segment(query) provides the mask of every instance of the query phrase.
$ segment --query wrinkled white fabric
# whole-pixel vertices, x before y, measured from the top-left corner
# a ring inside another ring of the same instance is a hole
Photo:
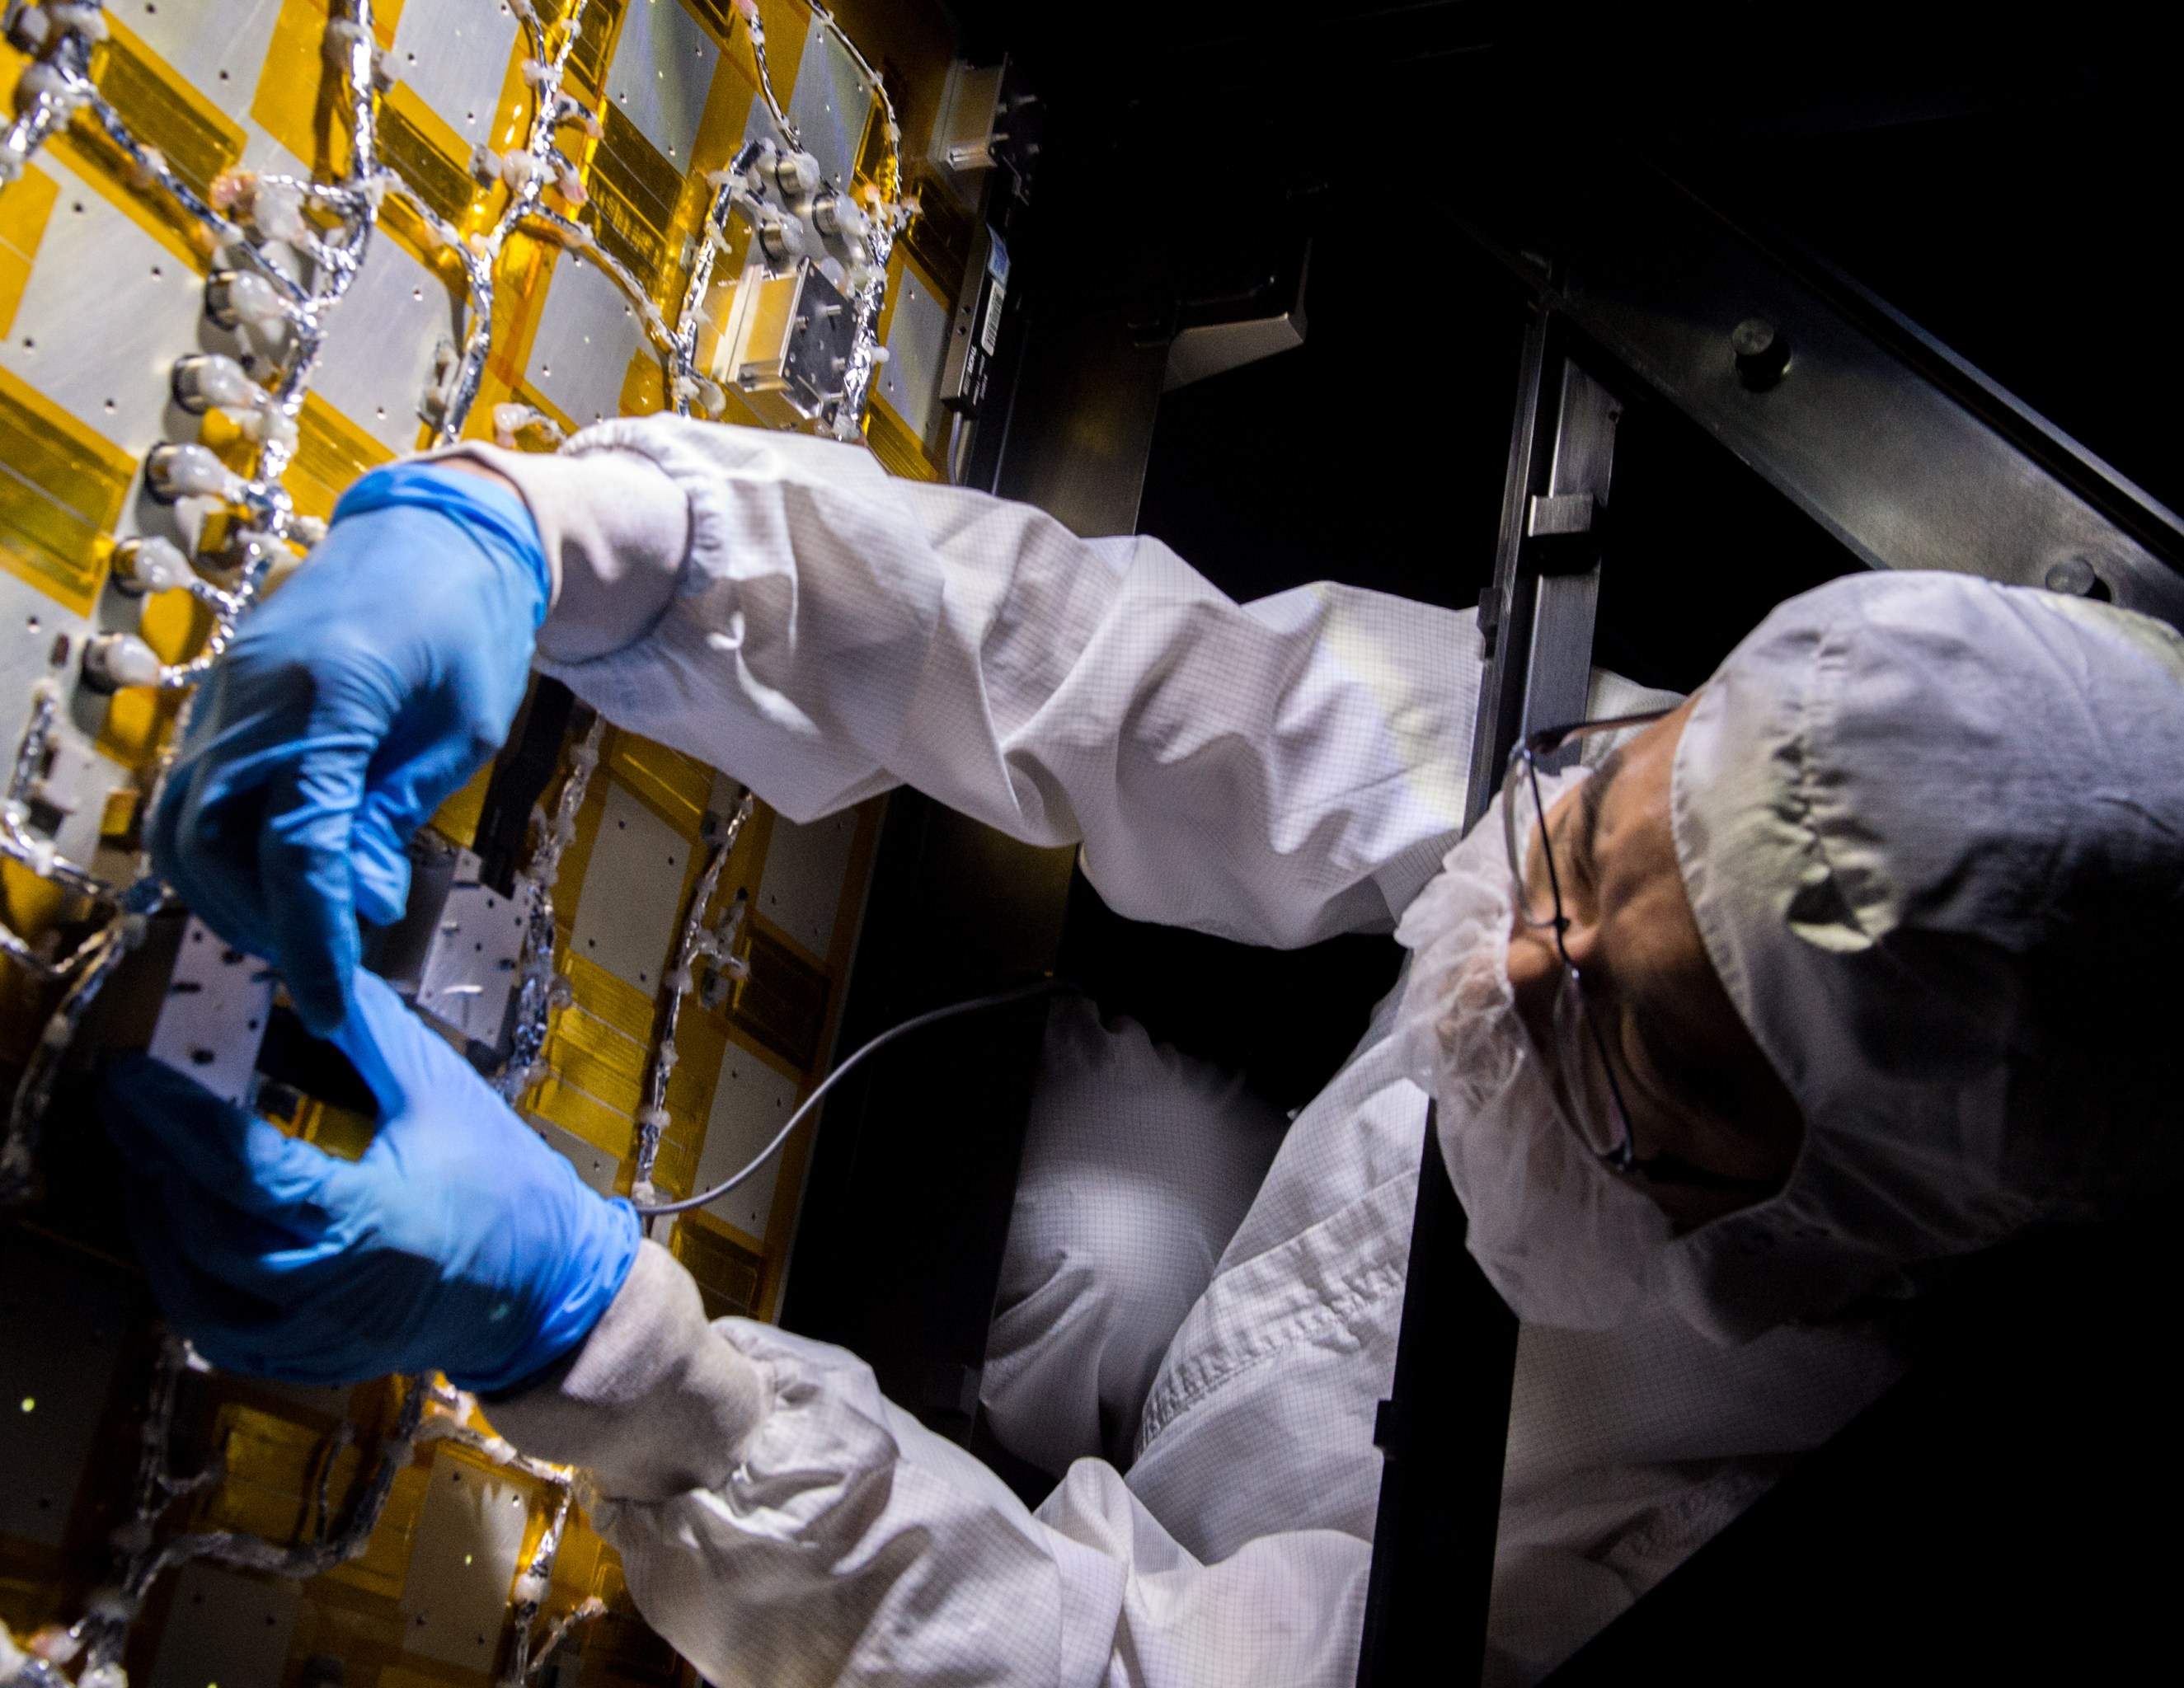
[[[1250,1544],[1304,1528],[1370,1540],[1377,1508],[1381,1462],[1370,1441],[1376,1406],[1390,1388],[1426,1099],[1406,1075],[1407,1050],[1396,1028],[1403,983],[1380,1006],[1351,1063],[1295,1122],[1209,1285],[1174,1334],[1148,1400],[1125,1485],[1193,1556],[1221,1563]],[[1747,1505],[1789,1462],[1845,1424],[1898,1374],[1898,1358],[1871,1330],[1786,1330],[1735,1348],[1702,1338],[1670,1310],[1650,1309],[1610,1330],[1566,1330],[1526,1324],[1520,1334],[1489,1635],[1492,1680],[1529,1681],[1544,1674]],[[1139,1139],[1128,1121],[1105,1138],[1095,1128],[1103,1082],[1123,1110],[1143,1110],[1168,1070],[1141,1038],[1114,1037],[1105,1060],[1072,1057],[1069,1135],[1085,1185],[1037,1217],[1041,1242],[1093,1247],[1112,1274],[1077,1282],[1047,1343],[1065,1349],[1070,1324],[1099,1324],[1113,1313],[1104,1299],[1170,1257],[1171,1238],[1125,1195]],[[1019,1364],[1067,1366],[1019,1332]],[[1193,1106],[1200,1086],[1186,1081],[1167,1111]]]
[[[428,460],[481,466],[513,482],[538,524],[552,584],[549,616],[538,636],[539,653],[549,663],[580,662],[620,650],[640,638],[657,623],[670,601],[689,548],[690,519],[686,502],[664,472],[645,457],[622,452],[585,453],[580,470],[571,474],[572,458],[465,441],[423,454]]]
[[[1340,587],[1315,587],[1237,607],[1151,540],[1081,542],[1040,514],[957,490],[890,481],[850,447],[657,417],[604,425],[520,481],[564,580],[543,645],[548,665],[613,719],[722,766],[794,818],[807,819],[902,780],[1029,841],[1083,841],[1086,872],[1122,912],[1281,946],[1392,925],[1449,852],[1461,814],[1479,667],[1474,619]],[[612,1493],[594,1511],[649,1621],[716,1682],[1338,1684],[1353,1675],[1380,1469],[1371,1424],[1391,1373],[1426,1102],[1392,1034],[1392,997],[1345,1071],[1299,1117],[1152,1378],[1127,1480],[1103,1460],[1081,1459],[1034,1517],[981,1466],[893,1408],[850,1356],[734,1320],[664,1343],[632,1340],[660,1285],[635,1274],[597,1336],[644,1355],[675,1410],[650,1412],[646,1378],[582,1396],[582,1357],[530,1418],[608,1471],[692,1473],[681,1493]],[[1816,1443],[1880,1386],[1890,1362],[1869,1344],[1786,1332],[1736,1350],[1689,1344],[1643,1320],[1610,1330],[1522,1336],[1503,1531],[1515,1557],[1496,1571],[1494,1656],[1518,1675],[1536,1675],[1749,1498],[1778,1461]],[[725,1341],[762,1369],[772,1405],[735,1449],[653,1446],[709,1413],[680,1396],[748,1369],[655,1350]],[[627,528],[632,561],[612,591],[594,553]],[[615,458],[613,513],[587,495],[587,463]],[[1633,687],[1601,685],[1595,711],[1636,708]],[[590,511],[583,535],[556,527],[556,508]],[[671,579],[662,565],[676,531],[688,537]]]
[[[1780,606],[1726,660],[1694,707],[1674,760],[1672,807],[1679,862],[1703,941],[1733,1002],[1799,1104],[1807,1124],[1801,1158],[1780,1196],[1701,1228],[1670,1251],[1667,1282],[1680,1307],[1702,1328],[1742,1337],[1786,1319],[1827,1319],[1864,1297],[1911,1294],[1925,1269],[2041,1223],[2100,1217],[2172,1184],[2184,1162],[2184,1114],[2166,1042],[2183,1002],[2169,968],[2148,963],[2184,941],[2184,640],[2165,625],[2114,608],[1950,574],[1851,576]]]
[[[555,1369],[550,1383],[494,1402],[491,1410],[503,1435],[564,1463],[585,1466],[610,1494],[655,1500],[710,1484],[733,1462],[746,1435],[769,1410],[762,1380],[730,1350],[705,1340],[707,1324],[695,1282],[665,1248],[649,1239],[641,1243],[624,1285],[584,1343]],[[617,1433],[617,1423],[641,1411],[646,1434],[635,1438]]]
[[[1436,1126],[1445,1165],[1468,1218],[1467,1247],[1522,1321],[1574,1329],[1606,1329],[1630,1319],[1655,1297],[1671,1229],[1661,1210],[1639,1192],[1607,1174],[1561,1116],[1551,1084],[1518,1016],[1506,965],[1513,918],[1513,891],[1498,797],[1478,825],[1446,858],[1443,869],[1405,913],[1396,936],[1414,952],[1396,1027],[1410,1078],[1437,1099]],[[1581,766],[1541,782],[1547,808],[1589,775]]]
[[[959,488],[889,478],[861,447],[660,415],[587,429],[555,458],[491,459],[518,480],[565,580],[540,638],[540,664],[615,721],[721,767],[795,821],[807,821],[902,782],[1027,842],[1081,845],[1084,869],[1118,913],[1287,948],[1349,930],[1385,930],[1434,870],[1462,819],[1481,657],[1474,617],[1333,584],[1304,587],[1240,607],[1150,537],[1082,541],[1041,511]],[[601,582],[570,577],[619,533],[649,558],[678,530],[689,545],[671,580],[652,567]],[[591,465],[633,457],[660,472],[615,476],[609,530],[586,487]],[[638,636],[603,652],[585,624],[621,604],[620,587],[657,608],[611,618]]]
[[[1101,1459],[1081,1458],[1033,1514],[983,1467],[882,1398],[866,1368],[842,1352],[738,1320],[698,1324],[688,1279],[654,1245],[577,1358],[554,1383],[492,1407],[497,1426],[531,1452],[591,1466],[612,1502],[593,1507],[649,1619],[716,1682],[1348,1683],[1353,1672],[1381,1463],[1370,1439],[1375,1405],[1390,1386],[1425,1104],[1391,1035],[1398,991],[1382,1004],[1353,1060],[1291,1127],[1272,1169],[1162,1362],[1127,1479]],[[1868,1331],[1785,1330],[1736,1348],[1702,1339],[1670,1312],[1600,1333],[1524,1327],[1520,1334],[1489,1635],[1490,1680],[1535,1680],[1742,1508],[1790,1458],[1827,1437],[1896,1375],[1894,1357]],[[1143,1062],[1118,1088],[1139,1108],[1168,1071],[1148,1043],[1123,1039],[1104,1069]],[[1108,1255],[1127,1247],[1135,1204],[1117,1201],[1092,1219]],[[772,1403],[754,1430],[732,1430],[754,1394]],[[1117,1160],[1137,1148],[1126,1129],[1107,1146]],[[656,1473],[681,1471],[680,1491],[661,1494]],[[1100,1145],[1081,1129],[1079,1159],[1096,1160]],[[711,1446],[690,1427],[723,1425]]]
[[[663,1499],[593,1498],[592,1521],[621,1553],[632,1593],[653,1624],[718,1688],[760,1685],[996,1682],[1168,1688],[1254,1688],[1267,1682],[1337,1685],[1354,1673],[1370,1546],[1351,1535],[1306,1528],[1265,1532],[1216,1565],[1202,1563],[1166,1531],[1104,1461],[1079,1460],[1034,1515],[982,1464],[883,1397],[868,1368],[846,1352],[744,1319],[722,1319],[706,1335],[755,1366],[772,1406],[714,1477]],[[663,1429],[638,1404],[593,1430],[649,1467],[688,1452],[659,1447]],[[616,1310],[625,1324],[644,1317],[643,1291]],[[497,1409],[519,1423],[522,1404]]]
[[[1130,1019],[1103,1026],[1095,1003],[1067,996],[1051,1005],[1028,1119],[981,1384],[981,1402],[994,1434],[1011,1452],[1058,1477],[1078,1458],[1104,1456],[1120,1469],[1130,1463],[1145,1401],[1172,1335],[1206,1288],[1279,1146],[1287,1121],[1233,1075],[1154,1042]]]

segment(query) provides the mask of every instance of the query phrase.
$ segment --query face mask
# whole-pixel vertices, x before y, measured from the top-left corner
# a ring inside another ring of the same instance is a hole
[[[1671,1231],[1661,1210],[1602,1169],[1562,1117],[1541,1064],[1518,1014],[1506,965],[1514,911],[1499,798],[1405,913],[1396,936],[1414,954],[1395,1029],[1412,1079],[1436,1099],[1438,1137],[1446,1167],[1468,1218],[1468,1247],[1496,1289],[1526,1324],[1601,1329],[1623,1322],[1652,1291]],[[1575,769],[1542,784],[1548,805],[1586,775]]]

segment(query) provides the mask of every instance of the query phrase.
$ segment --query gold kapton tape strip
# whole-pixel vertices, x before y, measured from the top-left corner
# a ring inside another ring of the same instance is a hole
[[[99,592],[108,546],[107,536],[120,517],[135,469],[134,460],[8,371],[0,369],[0,565],[81,614],[89,614]]]

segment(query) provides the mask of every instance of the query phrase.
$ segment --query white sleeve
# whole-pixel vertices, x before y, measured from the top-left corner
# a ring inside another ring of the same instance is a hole
[[[1335,1688],[1355,1677],[1370,1546],[1335,1530],[1298,1531],[1259,1539],[1221,1563],[1204,1566],[1178,1546],[1105,1462],[1082,1460],[1034,1515],[983,1465],[883,1398],[870,1369],[845,1352],[742,1319],[704,1325],[694,1285],[656,1245],[647,1243],[624,1291],[576,1358],[542,1385],[488,1407],[499,1430],[532,1452],[588,1467],[599,1495],[588,1503],[593,1523],[621,1554],[632,1594],[649,1622],[718,1688],[756,1685],[1011,1683],[1071,1688],[1221,1688],[1270,1683]]]
[[[967,490],[889,478],[861,447],[760,430],[658,417],[610,421],[584,431],[554,458],[461,447],[515,480],[538,519],[558,580],[555,604],[539,637],[540,663],[612,719],[722,768],[794,820],[812,819],[901,782],[1029,843],[1082,846],[1085,872],[1120,913],[1288,947],[1347,930],[1385,929],[1434,870],[1462,818],[1481,659],[1474,617],[1340,586],[1317,585],[1239,607],[1154,539],[1081,540],[1042,511]]]

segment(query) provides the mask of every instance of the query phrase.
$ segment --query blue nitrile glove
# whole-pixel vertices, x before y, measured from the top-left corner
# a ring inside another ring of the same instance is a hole
[[[381,1127],[360,1160],[347,1163],[294,1138],[145,1055],[110,1061],[99,1086],[98,1109],[126,1169],[121,1195],[142,1264],[168,1320],[215,1364],[242,1373],[309,1384],[350,1382],[393,1373],[441,1369],[462,1388],[502,1391],[539,1372],[581,1341],[604,1313],[636,1259],[640,1224],[629,1202],[597,1195],[375,975],[356,974],[351,1014],[334,1037],[380,1099]]]
[[[277,963],[304,1023],[323,1036],[339,1024],[360,948],[354,916],[383,925],[400,918],[408,896],[407,838],[501,745],[524,693],[536,630],[548,608],[551,582],[535,523],[514,491],[479,475],[414,463],[382,468],[360,479],[338,503],[329,535],[303,567],[242,622],[234,643],[203,683],[149,830],[157,870],[216,932],[242,949]]]

